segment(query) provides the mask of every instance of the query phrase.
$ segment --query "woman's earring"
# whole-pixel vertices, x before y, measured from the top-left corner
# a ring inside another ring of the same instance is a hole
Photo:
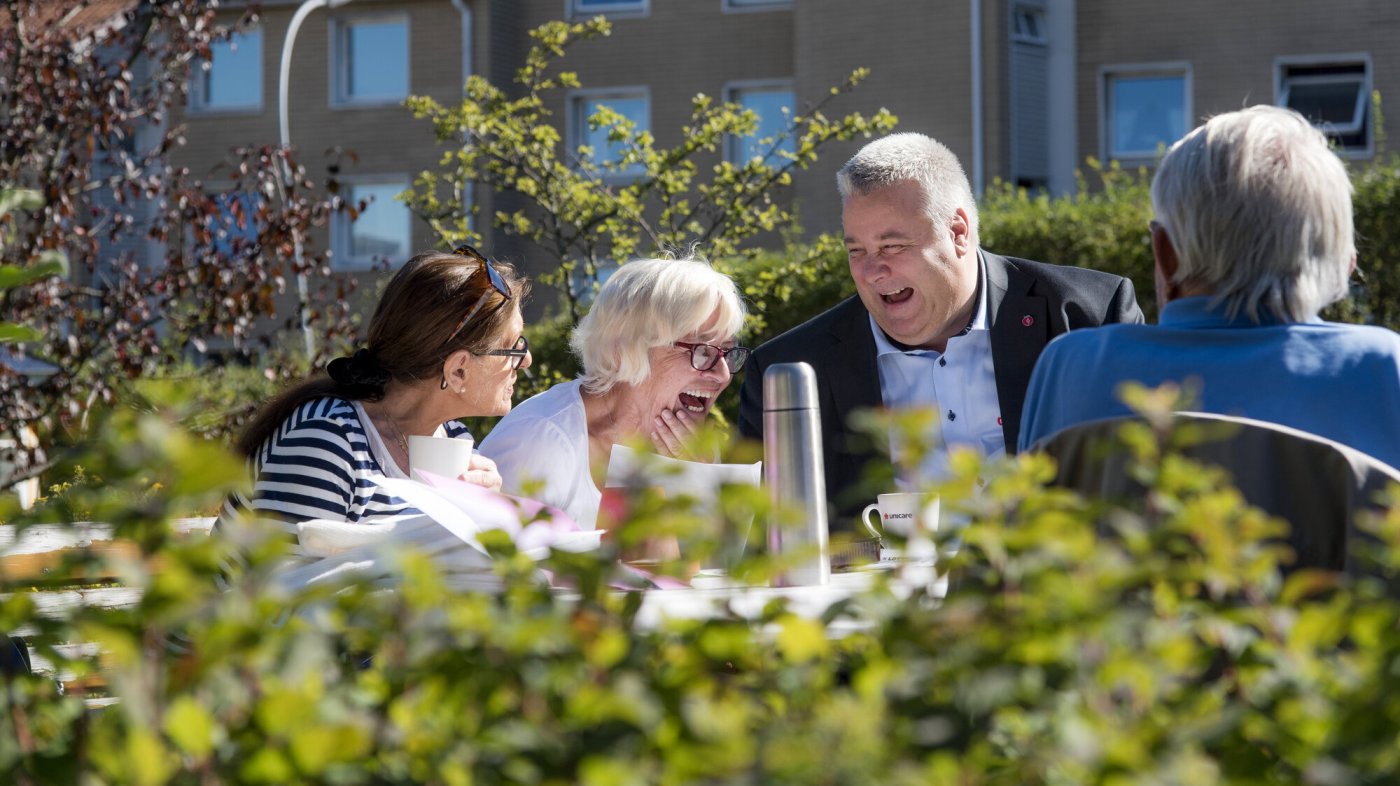
[[[448,386],[448,383],[445,376],[444,376],[440,384],[440,390],[446,390]]]

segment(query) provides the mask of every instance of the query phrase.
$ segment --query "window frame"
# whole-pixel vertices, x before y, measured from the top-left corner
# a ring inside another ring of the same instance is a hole
[[[391,269],[396,269],[407,259],[413,248],[414,225],[412,212],[407,205],[395,200],[390,203],[402,209],[404,214],[405,247],[399,257],[367,256],[352,256],[354,224],[344,212],[337,212],[332,215],[331,240],[332,255],[330,265],[332,272],[361,272],[375,270],[380,260],[387,260]],[[389,173],[363,174],[342,177],[340,181],[347,194],[346,201],[353,204],[357,199],[354,189],[365,186],[385,186],[396,187],[399,194],[412,188],[411,179],[407,173],[391,172]],[[371,206],[382,204],[377,199]]]
[[[775,78],[772,79],[736,80],[725,83],[722,89],[723,101],[727,103],[740,103],[737,98],[744,93],[751,91],[774,91],[778,89],[786,90],[792,97],[790,120],[797,115],[797,99],[794,79]],[[736,166],[742,166],[747,159],[739,156],[743,143],[750,137],[742,137],[732,134],[727,134],[724,143],[724,160]],[[787,161],[781,161],[779,167]]]
[[[1048,46],[1048,37],[1045,30],[1048,14],[1047,10],[1043,4],[1031,2],[1012,2],[1008,20],[1010,40],[1014,42],[1044,46]],[[1017,28],[1017,22],[1023,15],[1033,17],[1036,21],[1036,30],[1032,33],[1027,33]]]
[[[573,158],[578,148],[585,143],[588,130],[587,117],[583,114],[582,107],[588,100],[607,104],[606,97],[643,98],[646,105],[645,126],[640,125],[639,130],[651,132],[652,128],[652,114],[651,91],[649,85],[624,85],[616,86],[570,90],[566,97],[566,129],[567,155]],[[640,177],[645,173],[641,171],[603,171],[597,174],[608,182],[628,182]],[[578,167],[576,158],[570,165],[577,171]],[[605,166],[606,162],[594,160],[600,167]]]
[[[721,9],[722,13],[748,13],[793,10],[795,0],[720,0]]]
[[[615,0],[590,8],[581,8],[581,0],[564,0],[565,8],[565,18],[572,20],[587,19],[600,14],[612,18],[642,18],[650,15],[651,0]]]
[[[331,108],[357,108],[399,106],[412,92],[412,30],[409,15],[401,11],[390,11],[334,15],[328,22],[330,83],[329,98]],[[402,95],[384,96],[356,97],[349,92],[351,63],[348,56],[345,36],[354,25],[362,23],[379,23],[400,22],[403,26],[405,43],[403,69],[404,79]]]
[[[1276,57],[1273,64],[1274,80],[1274,105],[1286,108],[1290,82],[1320,84],[1351,79],[1346,75],[1305,75],[1291,78],[1286,74],[1292,68],[1361,67],[1360,86],[1352,123],[1342,126],[1334,124],[1313,124],[1313,126],[1326,135],[1338,154],[1347,158],[1369,158],[1375,155],[1374,119],[1371,110],[1371,95],[1374,88],[1374,70],[1369,51],[1348,53]],[[1363,135],[1366,144],[1360,147],[1346,147],[1338,137],[1358,133]]]
[[[186,108],[188,113],[199,115],[262,114],[265,106],[265,55],[264,48],[265,38],[262,24],[257,24],[235,33],[235,38],[243,38],[255,33],[258,43],[257,63],[258,71],[256,82],[257,98],[255,103],[230,105],[213,105],[209,103],[208,88],[208,79],[214,67],[213,61],[209,61],[209,70],[204,70],[202,58],[191,71]]]
[[[1193,128],[1193,76],[1190,61],[1165,61],[1148,63],[1110,64],[1100,67],[1098,77],[1098,102],[1099,150],[1101,159],[1105,161],[1114,160],[1139,164],[1155,162],[1159,151],[1126,150],[1120,153],[1113,149],[1111,84],[1115,78],[1179,77],[1182,81],[1183,130],[1177,136],[1164,142],[1168,146]]]

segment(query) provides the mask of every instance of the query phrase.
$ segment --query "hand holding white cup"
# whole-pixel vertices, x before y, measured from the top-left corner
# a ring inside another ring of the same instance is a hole
[[[904,538],[904,551],[883,546],[880,551],[882,561],[897,560],[933,560],[936,556],[936,548],[931,536],[938,529],[940,514],[940,502],[938,497],[914,493],[890,493],[877,495],[877,503],[866,506],[861,517],[862,523],[872,535],[883,542],[887,533]],[[871,512],[877,514],[880,524],[879,529],[870,522]]]
[[[474,452],[474,440],[469,437],[453,438],[431,436],[411,435],[408,439],[409,464],[411,477],[419,470],[450,478],[459,479],[494,490],[500,490],[501,479],[493,461]]]

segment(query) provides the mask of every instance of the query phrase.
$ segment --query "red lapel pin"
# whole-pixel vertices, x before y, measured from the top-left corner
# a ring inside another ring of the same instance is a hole
[[[1024,315],[1021,322],[1024,327],[1031,327],[1034,323],[1034,318],[1030,315]]]

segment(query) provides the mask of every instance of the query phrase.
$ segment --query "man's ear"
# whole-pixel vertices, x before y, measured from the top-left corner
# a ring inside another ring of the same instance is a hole
[[[1151,237],[1151,244],[1155,262],[1159,271],[1169,280],[1175,275],[1179,266],[1179,260],[1174,246],[1164,227],[1160,223],[1153,222],[1150,227]]]
[[[962,255],[975,251],[972,242],[970,220],[968,215],[964,208],[959,207],[955,211],[949,223],[949,229],[955,249]]]
[[[1159,305],[1164,305],[1180,296],[1180,285],[1173,280],[1179,268],[1179,259],[1175,248],[1164,227],[1154,221],[1151,225],[1151,243],[1155,266],[1155,276]]]

